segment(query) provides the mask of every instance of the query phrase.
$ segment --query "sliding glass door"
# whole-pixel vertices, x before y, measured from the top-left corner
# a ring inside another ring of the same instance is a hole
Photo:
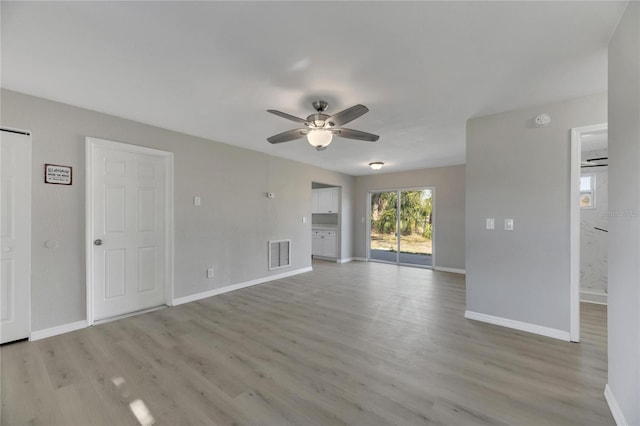
[[[388,262],[397,262],[397,252],[398,246],[397,233],[398,219],[397,212],[398,202],[397,191],[391,192],[376,192],[370,194],[370,246],[369,259]]]
[[[369,260],[393,263],[415,266],[431,267],[433,254],[433,224],[432,220],[433,204],[433,189],[428,187],[423,189],[370,192]]]

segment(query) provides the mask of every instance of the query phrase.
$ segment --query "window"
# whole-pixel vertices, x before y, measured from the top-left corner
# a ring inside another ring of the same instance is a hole
[[[580,208],[595,208],[595,174],[591,173],[586,174],[582,174],[580,180]]]

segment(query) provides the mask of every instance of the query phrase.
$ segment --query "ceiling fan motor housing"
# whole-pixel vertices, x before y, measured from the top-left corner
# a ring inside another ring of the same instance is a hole
[[[317,100],[319,101],[314,101],[312,104],[313,108],[318,112],[324,112],[327,108],[329,103],[323,100]]]
[[[327,121],[326,121],[330,116],[326,114],[320,113],[314,113],[316,114],[312,114],[307,117],[307,121],[310,123],[310,127],[321,128],[325,127],[326,124],[332,125],[331,123],[327,123]]]

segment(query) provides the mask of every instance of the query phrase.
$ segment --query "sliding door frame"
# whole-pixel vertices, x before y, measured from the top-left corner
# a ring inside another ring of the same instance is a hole
[[[436,264],[436,255],[435,238],[437,230],[436,221],[436,186],[422,186],[420,187],[397,188],[389,189],[381,189],[369,190],[367,198],[366,243],[366,251],[367,261],[405,266],[409,266],[426,269],[434,269]],[[412,191],[423,191],[426,190],[431,190],[432,206],[431,216],[432,230],[432,244],[431,265],[424,265],[405,263],[400,263],[400,253],[401,245],[399,232],[401,228],[401,216],[400,212],[401,204],[401,193]],[[397,231],[396,244],[396,262],[390,262],[371,258],[371,203],[372,195],[378,193],[383,193],[386,192],[396,192],[396,204],[397,220],[396,227]]]

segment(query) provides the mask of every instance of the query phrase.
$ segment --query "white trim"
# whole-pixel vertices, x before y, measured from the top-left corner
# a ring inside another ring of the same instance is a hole
[[[629,425],[625,418],[623,413],[609,385],[610,384],[606,384],[604,394],[606,400],[614,420],[618,426],[624,426]]]
[[[570,341],[570,333],[566,331],[546,327],[537,325],[504,318],[475,312],[466,310],[465,313],[465,318],[501,326],[540,335],[566,341]]]
[[[131,153],[136,153],[159,156],[164,158],[166,163],[165,186],[166,193],[165,203],[165,304],[173,307],[174,291],[174,168],[174,153],[152,148],[86,136],[85,141],[85,224],[86,276],[86,321],[89,326],[94,323],[93,302],[93,247],[92,232],[93,228],[92,161],[92,155],[94,147],[101,147],[122,150]]]
[[[338,258],[337,263],[347,263],[352,261],[355,259],[352,257],[348,258],[339,259]]]
[[[316,259],[321,260],[333,262],[340,263],[338,258],[334,257],[323,256],[319,255],[312,255],[312,259]]]
[[[580,169],[581,157],[581,138],[583,134],[602,132],[608,131],[608,126],[606,122],[602,124],[579,127],[571,129],[570,158],[570,228],[569,238],[570,248],[570,340],[574,342],[580,342],[580,203],[580,179],[581,173]]]
[[[436,199],[436,188],[434,184],[433,186],[427,187],[431,190],[432,200],[432,211],[431,215],[432,235],[431,239],[432,243],[431,265],[430,268],[433,269],[436,264],[436,244],[435,244],[437,229],[436,223],[437,217],[436,208],[437,204]]]
[[[313,271],[311,266],[279,274],[264,277],[215,289],[177,298],[173,300],[173,305],[175,306],[195,301],[233,291],[283,278],[303,273]]]
[[[368,262],[368,259],[367,258],[359,257],[354,257],[350,259],[354,260],[352,261]]]
[[[434,266],[433,269],[437,271],[447,272],[461,274],[466,275],[466,270],[464,269],[453,268],[445,267]]]
[[[29,131],[28,140],[28,157],[29,159],[28,166],[27,186],[29,187],[30,191],[27,201],[28,206],[25,214],[28,224],[26,241],[27,241],[26,251],[27,253],[27,264],[30,272],[32,269],[32,251],[31,247],[32,229],[33,224],[32,221],[32,200],[31,200],[33,192],[32,174],[33,164],[33,154],[32,133]],[[30,334],[32,329],[32,284],[31,273],[25,278],[25,283],[28,287],[28,327]]]
[[[53,327],[47,329],[39,330],[31,332],[29,341],[35,341],[62,334],[79,330],[85,328],[89,326],[88,322],[84,320]]]
[[[603,291],[584,289],[580,293],[580,302],[591,303],[596,304],[607,305],[607,293]]]

